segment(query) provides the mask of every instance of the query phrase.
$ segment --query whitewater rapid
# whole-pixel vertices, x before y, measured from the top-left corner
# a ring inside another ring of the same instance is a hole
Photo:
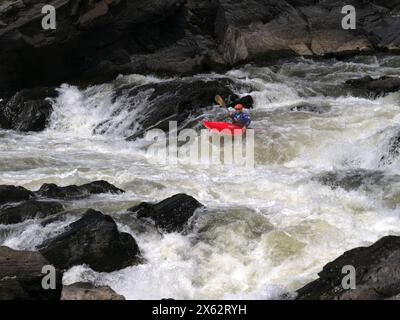
[[[28,134],[0,130],[0,184],[20,185],[36,191],[44,182],[61,185],[80,184],[103,179],[128,192],[120,195],[99,195],[66,204],[70,212],[64,220],[41,227],[40,221],[32,220],[11,226],[0,225],[0,244],[17,249],[33,249],[44,240],[59,233],[89,207],[113,216],[121,230],[131,233],[137,241],[146,260],[144,264],[111,273],[98,273],[85,266],[72,267],[64,276],[63,282],[89,281],[110,286],[128,299],[158,299],[163,298],[186,299],[272,299],[292,297],[294,291],[315,278],[324,265],[349,249],[371,243],[386,235],[400,235],[399,211],[397,204],[400,194],[399,185],[378,186],[376,191],[333,189],[313,179],[324,172],[359,169],[381,170],[389,177],[400,173],[399,159],[383,165],[381,158],[387,152],[389,141],[400,129],[400,93],[393,93],[384,97],[364,98],[351,96],[343,88],[344,80],[366,76],[398,75],[400,71],[400,57],[390,56],[383,57],[365,56],[346,61],[315,61],[299,59],[267,67],[245,66],[222,75],[208,74],[195,76],[205,79],[228,77],[237,83],[248,84],[253,90],[241,94],[252,94],[256,106],[251,112],[254,128],[263,129],[256,132],[254,169],[239,169],[231,166],[171,165],[155,164],[137,144],[124,140],[141,128],[130,126],[133,119],[139,118],[146,107],[146,91],[134,101],[121,97],[113,100],[113,87],[109,84],[94,86],[83,90],[68,84],[60,86],[58,96],[53,102],[54,111],[45,132]],[[161,235],[153,230],[141,227],[126,212],[127,208],[142,201],[159,201],[179,192],[190,194],[207,207],[207,212],[198,212],[193,231],[186,235],[174,233]],[[130,75],[119,77],[116,81],[137,85],[170,80],[147,76]],[[303,104],[315,106],[314,112],[295,110]],[[115,112],[125,106],[124,112]],[[217,111],[210,110],[208,116]]]

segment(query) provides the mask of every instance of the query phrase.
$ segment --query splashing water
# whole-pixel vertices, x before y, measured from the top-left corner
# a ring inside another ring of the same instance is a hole
[[[269,67],[246,66],[223,75],[238,83],[250,85],[256,103],[252,115],[254,127],[264,129],[257,132],[255,144],[256,167],[251,170],[239,170],[229,166],[153,165],[145,153],[124,139],[141,129],[132,125],[146,107],[149,91],[133,98],[116,96],[112,85],[106,84],[82,90],[70,85],[61,85],[48,129],[41,133],[23,134],[7,131],[0,131],[0,184],[14,184],[37,190],[43,183],[56,183],[60,185],[79,184],[103,178],[128,192],[121,195],[101,195],[69,204],[70,209],[95,208],[113,216],[121,230],[131,233],[137,241],[148,263],[107,274],[95,272],[84,265],[71,268],[64,276],[64,283],[86,280],[108,285],[129,299],[157,299],[164,298],[187,299],[273,299],[294,291],[316,277],[322,266],[348,249],[369,244],[387,234],[400,234],[398,202],[400,193],[399,184],[386,184],[384,192],[367,192],[363,189],[332,188],[313,178],[326,172],[349,171],[357,169],[380,170],[387,177],[399,174],[399,162],[395,156],[390,162],[381,162],[390,148],[391,138],[400,132],[399,93],[394,93],[382,98],[373,99],[354,97],[345,90],[343,83],[347,79],[369,75],[373,76],[396,75],[400,70],[400,57],[369,57],[365,56],[346,62],[300,59]],[[152,230],[140,231],[125,209],[141,201],[159,201],[180,191],[189,194],[207,206],[207,213],[199,215],[193,230],[187,235],[173,233],[161,235]],[[0,226],[0,243],[17,249],[32,249],[43,240],[61,232],[66,225],[79,217],[80,212],[64,221],[43,227],[34,219],[14,226]],[[139,85],[166,80],[136,75],[117,78],[119,82]],[[209,74],[196,76],[216,80],[220,75]]]

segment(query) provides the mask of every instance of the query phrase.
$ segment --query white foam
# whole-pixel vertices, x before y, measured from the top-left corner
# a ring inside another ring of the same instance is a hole
[[[112,85],[95,86],[84,90],[64,84],[55,103],[50,128],[42,133],[26,135],[3,131],[0,139],[1,151],[0,184],[14,184],[36,189],[43,183],[52,182],[60,185],[77,184],[103,179],[128,191],[121,195],[102,195],[75,202],[72,207],[94,207],[113,214],[122,230],[130,232],[137,240],[147,263],[107,274],[95,272],[86,266],[76,266],[65,273],[64,282],[88,281],[108,285],[129,299],[157,299],[164,298],[187,299],[274,299],[294,290],[316,277],[322,266],[347,250],[362,245],[367,245],[388,234],[400,234],[399,212],[396,206],[389,206],[382,192],[370,193],[359,190],[346,191],[339,188],[334,190],[310,179],[324,171],[355,169],[383,170],[389,175],[399,172],[399,160],[382,167],[380,160],[387,150],[390,138],[398,132],[400,118],[398,110],[398,92],[376,100],[347,96],[335,91],[348,78],[367,75],[376,76],[399,73],[397,58],[364,57],[352,62],[298,60],[275,68],[261,68],[250,65],[223,75],[211,74],[197,76],[207,80],[227,76],[237,82],[251,85],[254,89],[250,94],[256,99],[255,109],[251,111],[254,127],[261,129],[256,134],[256,167],[252,170],[227,166],[163,165],[154,163],[139,145],[126,142],[124,138],[140,129],[130,126],[146,106],[146,93],[132,100],[125,96],[114,99]],[[140,201],[159,201],[179,192],[190,194],[208,207],[209,212],[200,218],[190,235],[169,234],[162,237],[155,231],[138,232],[123,210]],[[43,240],[61,231],[64,224],[49,225],[43,229],[35,220],[14,226],[0,226],[1,243],[17,249],[32,249]],[[168,80],[131,74],[117,79],[120,83],[139,84]],[[323,113],[291,112],[290,107],[300,103],[331,107]],[[396,195],[397,185],[388,185],[389,191]]]

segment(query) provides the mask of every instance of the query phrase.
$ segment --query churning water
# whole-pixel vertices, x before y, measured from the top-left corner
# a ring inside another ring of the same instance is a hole
[[[399,161],[395,156],[389,161],[382,161],[383,156],[387,159],[391,141],[400,131],[400,94],[395,92],[384,97],[361,98],[352,96],[344,87],[344,80],[365,76],[399,75],[400,57],[382,57],[366,56],[343,62],[300,59],[269,67],[246,66],[223,75],[237,82],[250,85],[256,104],[251,112],[256,133],[255,144],[255,169],[230,166],[157,165],[135,144],[124,139],[141,128],[131,125],[134,120],[140,118],[147,105],[148,91],[132,99],[123,96],[113,99],[113,86],[105,84],[82,90],[70,85],[61,85],[48,129],[41,133],[23,134],[10,131],[0,131],[0,184],[20,185],[33,190],[37,189],[44,183],[55,183],[59,185],[79,184],[103,179],[127,191],[121,195],[100,195],[66,204],[71,213],[63,220],[42,227],[36,219],[12,226],[0,226],[0,244],[17,249],[35,249],[43,240],[62,232],[63,228],[80,216],[85,208],[93,208],[114,216],[121,230],[131,233],[137,240],[147,263],[108,274],[95,272],[85,266],[73,267],[64,276],[64,284],[85,280],[108,285],[128,299],[157,299],[164,298],[187,299],[256,299],[289,297],[299,287],[316,278],[323,265],[349,249],[371,243],[388,234],[400,235],[399,210],[397,204],[400,200],[400,183],[394,177],[400,173]],[[207,212],[198,212],[193,229],[186,235],[172,233],[161,235],[154,230],[140,227],[125,209],[141,201],[158,201],[180,192],[188,193],[207,206]],[[353,172],[369,173],[378,170],[387,178],[360,188],[331,188],[316,178],[328,172],[344,175]],[[121,83],[142,84],[166,80],[136,75],[117,78]],[[208,74],[196,76],[214,80],[222,75]],[[212,117],[215,111],[209,111],[208,117]]]

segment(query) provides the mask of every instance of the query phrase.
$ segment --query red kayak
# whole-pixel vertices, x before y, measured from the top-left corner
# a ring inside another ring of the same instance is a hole
[[[210,130],[218,131],[218,132],[222,134],[233,135],[241,135],[245,132],[245,128],[242,128],[234,124],[225,122],[217,122],[203,121],[203,125]]]

